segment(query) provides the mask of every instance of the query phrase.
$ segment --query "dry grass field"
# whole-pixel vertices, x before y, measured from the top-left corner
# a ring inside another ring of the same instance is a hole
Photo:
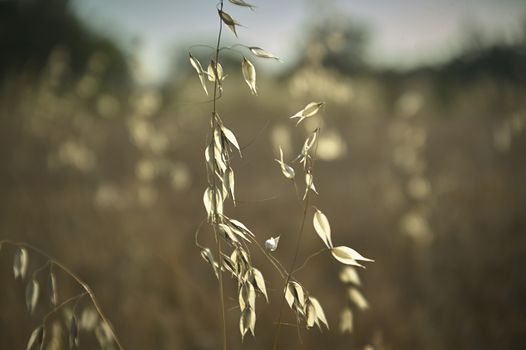
[[[390,349],[523,349],[526,345],[526,279],[523,269],[526,263],[526,87],[523,76],[515,80],[481,68],[466,78],[468,63],[462,67],[425,69],[401,73],[370,72],[346,75],[323,65],[305,64],[278,78],[262,71],[258,78],[258,97],[251,96],[239,72],[226,66],[225,94],[218,102],[221,116],[238,137],[244,158],[234,158],[238,205],[226,207],[252,229],[261,245],[271,236],[282,235],[276,257],[288,264],[302,213],[293,188],[283,177],[275,160],[281,144],[288,160],[294,157],[310,130],[321,124],[316,173],[317,204],[330,217],[334,241],[346,243],[376,261],[360,273],[363,292],[370,306],[367,310],[355,310],[353,334],[339,333],[339,313],[347,302],[345,289],[338,277],[340,266],[327,253],[316,257],[297,276],[323,303],[331,331],[296,329],[293,313],[286,309],[281,344],[283,349]],[[90,285],[126,349],[218,349],[221,342],[217,281],[194,242],[195,231],[206,216],[202,200],[207,180],[203,153],[211,108],[195,76],[182,72],[179,82],[158,87],[141,87],[126,80],[107,80],[111,59],[102,51],[89,52],[74,70],[66,47],[55,47],[39,69],[19,69],[4,73],[0,85],[0,239],[32,243],[65,265]],[[23,349],[31,332],[50,308],[41,302],[31,317],[26,311],[24,285],[12,277],[14,247],[4,244],[0,251],[0,349]],[[240,337],[236,282],[225,277],[229,349],[268,349],[272,344],[283,282],[260,254],[253,257],[265,276],[270,304],[258,299],[256,337]],[[288,118],[313,99],[327,102],[323,112],[297,126]],[[76,307],[84,311],[80,334],[81,349],[96,348],[96,339],[89,331],[90,303],[84,298]],[[320,248],[320,240],[312,227],[306,228],[299,261]],[[79,293],[78,286],[67,275],[57,273],[59,299]],[[51,329],[64,344],[68,343],[59,316],[50,320]],[[205,227],[199,235],[205,244],[214,246],[213,235]],[[30,255],[29,271],[46,263],[36,255]],[[47,349],[65,349],[57,342]]]

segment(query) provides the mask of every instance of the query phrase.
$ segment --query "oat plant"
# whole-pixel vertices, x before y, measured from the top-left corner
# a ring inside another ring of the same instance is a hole
[[[261,296],[269,303],[265,279],[260,270],[252,264],[252,255],[256,250],[263,254],[280,276],[283,282],[281,298],[274,336],[273,348],[278,350],[285,303],[296,316],[297,324],[303,324],[309,329],[316,325],[319,329],[330,328],[321,304],[295,276],[300,271],[305,268],[313,257],[328,252],[339,262],[348,267],[364,267],[361,263],[373,261],[347,246],[333,244],[329,220],[324,212],[313,205],[314,195],[318,195],[314,179],[316,152],[321,129],[317,128],[306,138],[296,158],[287,164],[281,149],[277,162],[285,179],[292,183],[302,207],[302,217],[290,263],[287,267],[272,254],[278,248],[280,236],[268,238],[264,243],[245,225],[225,212],[224,207],[225,200],[231,200],[235,207],[235,172],[231,165],[231,157],[242,156],[240,147],[235,135],[220,116],[217,102],[223,94],[223,81],[227,77],[220,62],[220,55],[225,49],[239,54],[242,75],[251,93],[257,96],[256,71],[251,59],[269,59],[279,61],[278,57],[260,47],[238,44],[226,47],[221,45],[224,25],[238,38],[237,28],[241,25],[227,11],[224,0],[217,3],[218,25],[217,41],[214,47],[202,45],[213,50],[206,70],[196,56],[189,52],[189,60],[196,72],[205,95],[212,94],[210,124],[204,153],[208,182],[203,197],[207,219],[216,240],[215,254],[210,249],[199,242],[200,225],[196,233],[196,245],[200,248],[203,259],[210,264],[218,280],[220,313],[222,322],[222,348],[227,349],[227,325],[225,311],[224,273],[230,275],[237,283],[237,294],[240,312],[239,319],[239,328],[242,340],[247,333],[255,336],[256,314],[256,296]],[[323,244],[323,248],[307,257],[301,266],[298,261],[304,230],[311,214],[313,227]],[[318,114],[325,104],[321,102],[311,102],[291,117],[297,126],[304,120]],[[344,308],[340,329],[349,331],[349,308]],[[254,10],[254,6],[242,0],[229,0],[230,5],[245,7]],[[366,302],[355,285],[349,292],[349,299],[356,302],[358,294]],[[354,268],[342,271],[343,282],[348,282]],[[296,176],[297,170],[293,165],[301,171],[301,176]],[[300,188],[298,177],[302,179]],[[356,278],[349,282],[356,283]]]
[[[0,254],[3,247],[14,249],[13,266],[14,278],[25,285],[25,300],[28,313],[35,318],[39,314],[39,326],[34,329],[28,339],[26,350],[35,349],[79,349],[81,333],[92,333],[96,338],[101,350],[124,349],[112,325],[105,315],[90,286],[66,266],[38,248],[26,243],[7,240],[0,240]],[[71,279],[77,286],[78,292],[70,296],[60,296],[59,291],[59,283]],[[62,333],[67,335],[66,345],[62,344]],[[34,260],[34,264],[30,264],[30,260]],[[30,266],[35,266],[30,270]]]

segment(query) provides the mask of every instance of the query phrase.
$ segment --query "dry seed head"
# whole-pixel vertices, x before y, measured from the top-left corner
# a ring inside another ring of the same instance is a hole
[[[312,102],[308,104],[302,110],[298,112],[294,115],[290,117],[291,119],[298,118],[300,118],[299,119],[296,124],[297,125],[306,118],[311,117],[318,113],[321,108],[325,103],[323,102]]]
[[[222,261],[223,263],[223,267],[231,273],[233,277],[237,277],[237,269],[235,264],[228,256],[223,253],[222,255],[223,259]]]
[[[374,262],[374,260],[365,257],[360,254],[355,250],[349,247],[345,246],[339,246],[331,249],[331,252],[335,259],[345,264],[350,265],[356,266],[364,268],[364,266],[357,262],[359,261]]]
[[[254,284],[259,291],[265,296],[267,303],[269,302],[268,296],[267,294],[265,282],[264,278],[262,274],[258,269],[252,267],[251,272]]]
[[[350,266],[344,266],[341,270],[339,275],[340,279],[343,283],[351,283],[357,286],[361,286],[361,281],[356,269]]]
[[[244,336],[247,332],[249,329],[253,336],[255,335],[255,331],[256,315],[254,311],[250,307],[246,307],[242,312],[240,319],[240,330],[243,341]]]
[[[48,277],[48,282],[49,298],[51,305],[56,306],[58,301],[57,291],[55,274],[51,271],[50,270]]]
[[[255,237],[255,236],[244,224],[237,220],[226,217],[225,217],[228,221],[232,228],[233,229],[240,231],[245,234],[247,234],[253,237]]]
[[[221,19],[229,28],[235,35],[237,38],[236,26],[238,26],[241,24],[236,21],[227,13],[221,10],[218,10],[219,15]]]
[[[241,286],[239,293],[239,305],[241,310],[243,310],[247,307],[249,307],[253,309],[255,309],[255,303],[256,295],[254,287],[250,282],[246,281]]]
[[[295,175],[295,172],[293,168],[285,163],[283,157],[283,151],[281,147],[279,148],[280,152],[280,159],[275,159],[275,161],[279,163],[283,174],[287,179],[294,179]]]
[[[291,308],[298,312],[302,314],[305,307],[305,295],[302,286],[298,283],[294,281],[290,281],[286,286],[285,297],[287,302]]]
[[[329,222],[325,214],[316,208],[313,218],[313,225],[316,232],[322,240],[329,250],[333,247],[331,236],[331,230]]]
[[[239,6],[246,7],[250,8],[253,12],[255,8],[255,6],[253,5],[248,3],[243,0],[229,0],[231,3]]]
[[[72,314],[69,331],[69,343],[70,349],[73,349],[78,348],[79,344],[79,333],[78,320],[75,314]]]
[[[305,181],[306,185],[305,192],[303,199],[304,201],[306,197],[309,190],[310,190],[316,194],[318,194],[318,193],[315,187],[314,182],[313,175],[309,172],[308,171],[305,175]]]
[[[249,50],[257,57],[261,58],[274,59],[281,62],[281,61],[278,57],[271,53],[259,47],[249,47]]]
[[[341,333],[352,333],[353,329],[353,317],[352,310],[348,307],[341,311],[340,318],[339,329]]]
[[[369,305],[367,301],[363,295],[358,289],[354,288],[350,288],[348,291],[348,295],[350,300],[361,310],[365,310],[369,308]]]
[[[320,321],[325,325],[328,330],[330,328],[329,327],[325,314],[321,305],[317,299],[313,297],[309,297],[308,299],[310,304],[313,306],[316,314],[316,321],[317,326],[321,329]]]
[[[225,172],[224,179],[225,186],[230,194],[231,195],[234,206],[236,205],[234,188],[235,190],[235,180],[234,173],[231,167],[228,167]]]
[[[39,296],[39,285],[38,283],[35,279],[31,279],[27,284],[25,293],[26,303],[27,308],[30,314],[34,314],[33,313],[38,302]]]
[[[217,79],[218,83],[221,83],[226,77],[223,72],[223,68],[219,62],[216,64],[214,60],[211,60],[211,61],[207,68],[207,72],[208,80],[212,82],[216,81]]]
[[[243,57],[242,66],[242,73],[245,80],[250,89],[250,90],[253,95],[257,95],[256,80],[256,71],[254,65],[245,57]]]
[[[28,254],[26,249],[24,248],[18,248],[16,251],[14,256],[13,269],[15,279],[19,278],[23,280],[25,277],[27,271],[28,261]]]
[[[44,330],[43,326],[39,326],[32,332],[28,341],[26,348],[26,350],[31,350],[35,345],[37,349],[42,349],[43,347],[44,334]]]
[[[223,233],[223,237],[229,244],[234,245],[234,243],[239,243],[239,241],[236,236],[232,231],[229,226],[221,223],[219,224],[218,225],[221,233],[222,232]]]
[[[305,308],[306,320],[306,324],[307,328],[312,328],[314,325],[317,319],[316,314],[316,312],[313,305],[309,302],[308,301]]]
[[[189,52],[189,59],[191,64],[194,68],[198,74],[199,79],[202,87],[208,97],[208,91],[206,85],[205,75],[209,76],[208,75],[208,73],[204,71],[201,64],[198,59],[193,56]]]
[[[221,125],[221,131],[224,136],[229,143],[237,149],[240,155],[240,157],[242,157],[241,150],[238,142],[233,132],[227,128],[223,125]]]
[[[218,278],[218,271],[216,262],[214,260],[213,254],[209,248],[205,248],[201,250],[201,255],[204,260],[211,265],[217,278]]]

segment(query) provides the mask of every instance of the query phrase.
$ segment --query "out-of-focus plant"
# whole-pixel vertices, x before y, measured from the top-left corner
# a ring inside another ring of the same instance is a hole
[[[14,278],[25,284],[25,300],[29,315],[35,315],[37,307],[42,315],[40,319],[40,325],[34,329],[28,340],[26,349],[45,349],[47,344],[61,344],[61,337],[55,329],[57,324],[60,329],[65,328],[65,332],[68,336],[69,349],[78,348],[80,343],[80,331],[94,333],[101,349],[106,350],[117,348],[122,350],[123,348],[110,322],[104,314],[90,286],[70,269],[41,250],[27,243],[2,240],[0,244],[0,252],[5,245],[14,248],[13,268]],[[61,280],[56,276],[71,279],[78,285],[80,291],[70,296],[60,296],[59,291],[59,284]],[[30,269],[30,259],[36,261],[38,267]],[[90,305],[83,304],[83,299],[88,299]]]

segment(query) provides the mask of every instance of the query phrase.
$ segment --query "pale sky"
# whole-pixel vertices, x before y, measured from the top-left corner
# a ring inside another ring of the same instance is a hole
[[[462,30],[472,23],[480,25],[487,36],[502,38],[516,37],[526,16],[526,0],[281,0],[246,0],[257,6],[256,11],[238,7],[225,0],[225,10],[247,28],[239,28],[239,41],[230,33],[225,34],[225,42],[230,43],[240,42],[247,45],[263,47],[290,62],[294,61],[302,38],[301,34],[314,18],[337,13],[367,26],[371,32],[370,61],[379,65],[397,67],[407,67],[421,63],[429,63],[446,58],[460,45]],[[217,19],[216,2],[212,0],[73,0],[72,4],[75,12],[91,27],[107,35],[129,43],[133,37],[140,37],[142,45],[139,56],[145,68],[148,80],[160,80],[166,72],[172,50],[176,47],[184,49],[188,42],[209,44],[217,30]]]

